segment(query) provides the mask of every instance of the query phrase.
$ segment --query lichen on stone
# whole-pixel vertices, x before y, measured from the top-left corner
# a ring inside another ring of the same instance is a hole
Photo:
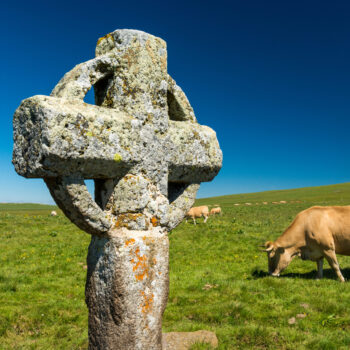
[[[167,72],[167,58],[166,43],[161,39],[140,31],[132,30],[117,30],[97,40],[96,58],[77,65],[60,80],[49,96],[34,96],[23,101],[16,111],[13,119],[14,131],[13,165],[21,176],[44,178],[52,196],[63,211],[78,227],[92,235],[88,258],[88,276],[86,286],[86,302],[89,307],[89,332],[91,349],[161,349],[161,318],[165,308],[168,292],[168,254],[169,244],[167,233],[179,224],[194,202],[200,183],[214,178],[222,166],[222,154],[214,130],[198,124],[192,108],[185,94]],[[94,86],[96,106],[84,103],[85,94]],[[95,201],[89,193],[83,179],[95,179]]]
[[[114,157],[113,158],[114,161],[117,162],[117,163],[122,161],[122,157],[119,153],[115,153]]]

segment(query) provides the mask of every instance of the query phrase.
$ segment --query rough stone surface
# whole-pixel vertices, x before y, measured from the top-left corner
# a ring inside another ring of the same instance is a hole
[[[155,228],[146,232],[142,231],[133,231],[122,229],[118,231],[118,235],[108,238],[93,237],[89,247],[88,260],[88,273],[86,285],[86,302],[89,308],[89,348],[98,350],[103,349],[161,349],[161,324],[162,316],[166,306],[168,295],[168,249],[169,244],[167,235],[162,234],[161,229]]]
[[[192,108],[182,90],[167,73],[166,46],[165,41],[142,32],[129,30],[118,30],[99,40],[96,51],[97,58],[78,65],[64,76],[52,92],[51,97],[37,96],[24,100],[14,115],[14,153],[13,162],[18,173],[26,177],[55,178],[56,187],[52,185],[52,180],[46,181],[52,195],[71,220],[85,231],[101,236],[108,235],[108,231],[115,227],[114,223],[120,221],[119,215],[135,210],[116,207],[110,200],[106,210],[91,203],[85,206],[83,217],[78,205],[70,205],[69,211],[59,204],[63,201],[56,197],[58,185],[63,196],[68,196],[62,184],[79,179],[91,178],[99,181],[99,187],[107,188],[102,182],[112,179],[116,194],[119,181],[125,182],[123,194],[133,191],[134,180],[126,190],[128,178],[143,175],[143,185],[150,184],[155,188],[142,191],[152,192],[160,211],[153,214],[162,227],[171,231],[183,218],[183,213],[189,209],[194,201],[197,183],[212,180],[221,167],[222,155],[214,130],[197,123]],[[84,103],[83,98],[93,84],[95,89],[97,107]],[[152,218],[148,213],[146,218],[130,225],[130,229],[147,229]],[[138,212],[151,209],[135,203]],[[183,199],[169,202],[168,197]],[[78,197],[84,184],[82,182],[77,193]],[[70,200],[79,203],[82,197]],[[75,197],[71,186],[70,197]],[[129,195],[120,198],[120,204]],[[154,212],[156,205],[151,203]],[[134,196],[134,201],[140,200]]]
[[[137,30],[117,30],[98,40],[95,58],[76,66],[62,78],[49,96],[35,96],[22,101],[14,116],[14,141],[13,164],[20,175],[30,178],[43,177],[52,196],[68,218],[80,228],[93,235],[88,254],[88,275],[86,287],[86,301],[89,308],[89,336],[91,349],[161,349],[161,321],[168,294],[168,232],[179,224],[193,203],[200,183],[212,180],[221,168],[222,154],[214,131],[208,127],[199,125],[186,95],[167,72],[167,58],[166,43],[161,39]],[[83,102],[84,96],[94,86],[96,107]],[[91,198],[83,179],[95,179],[95,199]]]
[[[163,339],[162,344],[163,346],[163,350],[188,350],[192,346],[197,343],[209,343],[212,347],[216,348],[218,345],[218,340],[215,333],[209,331],[201,330],[202,331],[190,332],[172,332],[163,334]]]

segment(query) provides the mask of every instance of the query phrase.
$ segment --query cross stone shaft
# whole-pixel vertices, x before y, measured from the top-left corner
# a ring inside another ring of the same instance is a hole
[[[88,275],[86,289],[86,299],[89,310],[89,336],[91,349],[161,349],[161,316],[166,305],[168,285],[168,239],[166,233],[180,223],[193,203],[200,182],[212,180],[221,168],[222,155],[214,130],[197,123],[192,108],[182,90],[167,73],[166,42],[146,33],[133,30],[118,30],[98,40],[96,58],[78,65],[64,76],[49,96],[34,96],[23,101],[14,114],[14,166],[20,175],[30,178],[40,177],[44,179],[56,203],[77,226],[93,235],[88,254]],[[83,179],[95,179],[95,200],[91,199]],[[94,85],[96,106],[84,103],[85,94]]]

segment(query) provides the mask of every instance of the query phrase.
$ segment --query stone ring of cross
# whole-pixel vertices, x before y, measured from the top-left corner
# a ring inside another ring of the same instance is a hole
[[[192,205],[200,182],[212,180],[221,167],[222,155],[214,130],[197,123],[193,110],[183,92],[167,72],[167,59],[166,42],[144,32],[128,30],[118,30],[99,39],[96,50],[96,58],[78,65],[64,76],[49,96],[35,96],[23,101],[14,118],[14,164],[18,173],[29,178],[43,177],[55,201],[72,222],[85,231],[100,236],[107,235],[116,228],[123,227],[136,230],[146,230],[150,227],[164,228],[169,231],[182,221],[185,214]],[[96,106],[84,103],[84,96],[94,85]],[[93,179],[95,183],[95,201],[91,198],[83,179]]]

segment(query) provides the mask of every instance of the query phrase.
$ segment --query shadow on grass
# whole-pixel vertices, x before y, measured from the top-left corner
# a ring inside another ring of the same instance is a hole
[[[316,279],[317,275],[317,271],[316,270],[312,270],[312,271],[305,273],[283,273],[278,277],[281,278],[291,278],[312,279]],[[323,270],[323,278],[326,279],[332,279],[336,281],[337,277],[335,273],[332,269],[328,268]],[[267,271],[266,271],[255,269],[252,273],[252,277],[255,279],[262,278],[270,276]],[[343,275],[346,280],[350,280],[350,268],[344,268],[346,269],[341,269]]]

